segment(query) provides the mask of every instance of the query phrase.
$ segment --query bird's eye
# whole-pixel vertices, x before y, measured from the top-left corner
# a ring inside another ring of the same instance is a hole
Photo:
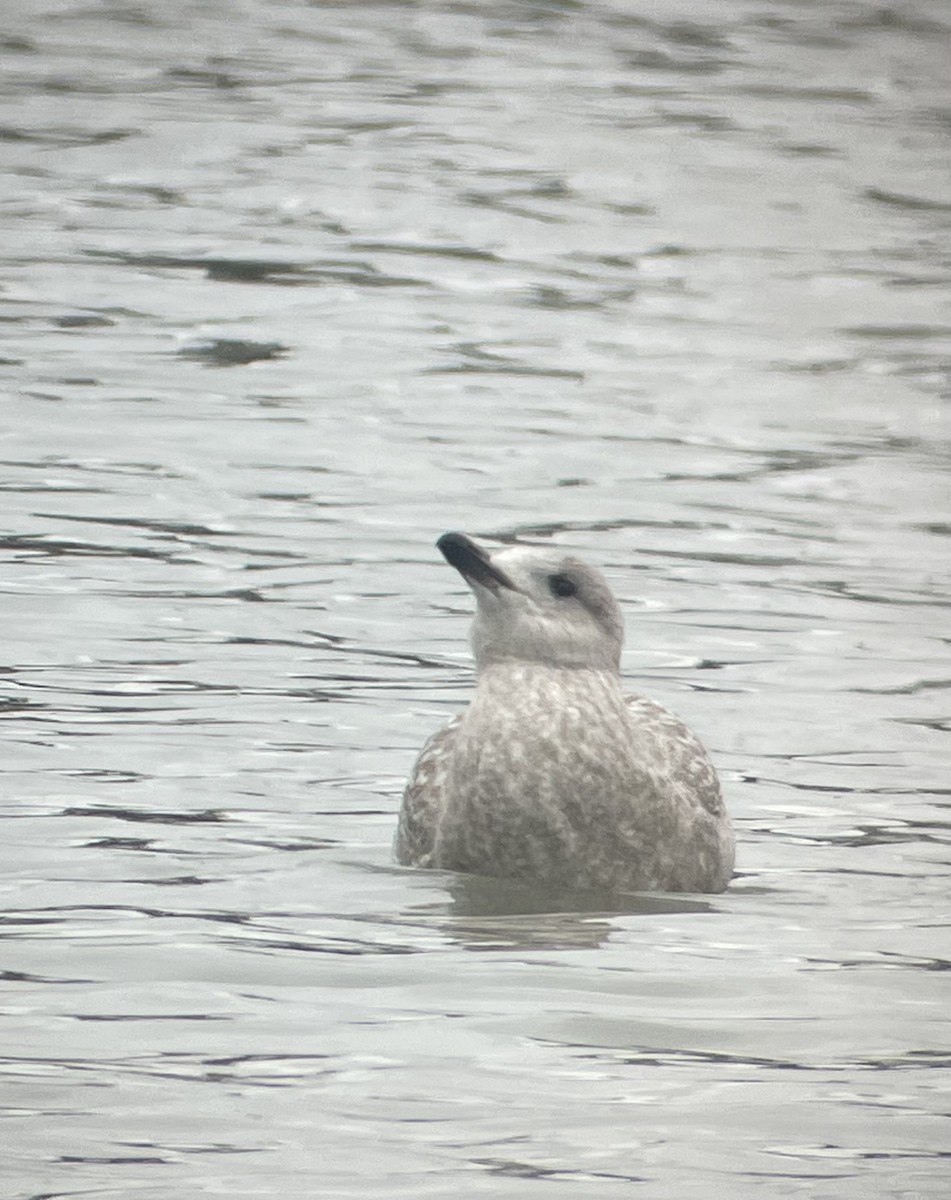
[[[548,582],[549,588],[553,595],[557,597],[569,597],[575,595],[577,591],[577,586],[573,580],[568,576],[564,574],[555,574],[548,577]]]

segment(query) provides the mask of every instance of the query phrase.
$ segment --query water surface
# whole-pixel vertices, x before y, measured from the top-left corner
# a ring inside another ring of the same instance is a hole
[[[3,499],[3,1037],[4,1195],[120,1198],[534,1196],[547,1184],[575,1197],[915,1200],[947,1193],[949,1027],[949,467],[951,19],[940,0],[886,6],[866,0],[339,3],[8,1],[0,52],[3,143],[0,450]],[[635,898],[623,913],[509,886],[395,868],[389,851],[402,782],[421,743],[471,692],[467,592],[431,544],[448,528],[561,545],[605,565],[628,617],[627,681],[677,709],[711,746],[739,832],[738,878],[723,897]]]

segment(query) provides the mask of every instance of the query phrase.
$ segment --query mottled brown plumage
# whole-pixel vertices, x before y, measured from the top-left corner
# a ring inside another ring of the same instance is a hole
[[[699,741],[675,715],[646,697],[623,695],[618,667],[624,627],[618,605],[604,577],[588,564],[554,550],[515,546],[491,554],[464,534],[447,534],[438,545],[467,580],[478,602],[472,637],[478,672],[476,694],[467,709],[425,743],[404,794],[395,847],[400,862],[499,877],[535,880],[567,888],[618,891],[721,891],[732,877],[734,838],[713,765]]]

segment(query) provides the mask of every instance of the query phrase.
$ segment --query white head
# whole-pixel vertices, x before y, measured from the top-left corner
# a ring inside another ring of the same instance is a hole
[[[472,646],[478,668],[506,660],[537,663],[566,668],[618,669],[623,637],[623,622],[619,606],[604,576],[589,564],[552,548],[538,548],[518,545],[506,547],[492,553],[463,533],[446,533],[436,544],[450,564],[459,570],[477,598],[477,611],[472,630]]]

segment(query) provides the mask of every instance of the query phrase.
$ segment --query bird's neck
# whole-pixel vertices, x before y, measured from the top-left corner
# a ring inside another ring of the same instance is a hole
[[[611,668],[577,667],[564,667],[522,660],[500,660],[480,666],[477,679],[477,692],[483,695],[490,693],[513,699],[518,695],[549,695],[568,694],[577,690],[621,695],[621,681],[619,672]]]

